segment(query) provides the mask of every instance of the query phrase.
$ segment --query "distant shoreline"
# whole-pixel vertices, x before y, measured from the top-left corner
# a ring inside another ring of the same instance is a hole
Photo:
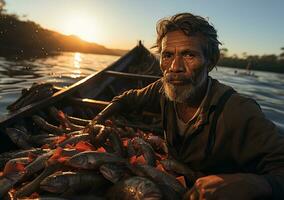
[[[51,30],[45,29],[38,24],[32,21],[26,21],[20,20],[18,16],[16,15],[0,12],[0,55],[7,57],[22,58],[35,58],[47,56],[56,54],[62,52],[74,52],[91,53],[105,55],[112,55],[121,56],[128,52],[128,50],[114,49],[110,49],[96,43],[87,42],[74,35],[70,35],[68,36]]]
[[[20,20],[18,16],[13,14],[8,14],[4,12],[0,12],[0,55],[12,59],[34,59],[57,55],[63,52],[77,52],[94,54],[107,55],[121,56],[128,52],[127,50],[115,49],[110,49],[96,43],[87,42],[74,35],[69,36],[50,30],[44,28],[32,21],[26,21]],[[244,58],[239,58],[236,56],[228,57],[226,52],[229,50],[221,48],[220,59],[217,65],[221,66],[232,67],[241,69],[245,69],[249,62],[251,64],[252,70],[265,71],[279,73],[284,73],[284,52],[279,55],[264,55],[260,56],[256,55],[248,55]]]
[[[251,70],[251,71],[255,71],[270,72],[284,74],[284,65],[282,66],[270,67],[272,66],[268,63],[267,65],[260,63],[256,66],[253,66]],[[246,65],[242,64],[241,64],[238,62],[234,63],[232,62],[228,64],[222,62],[222,60],[220,60],[217,64],[218,67],[222,67],[233,68],[237,69],[246,70]]]
[[[85,52],[73,50],[67,51],[52,51],[48,52],[43,50],[26,51],[21,49],[11,48],[4,48],[0,46],[0,57],[3,57],[12,60],[32,60],[50,57],[59,55],[66,52],[75,53],[75,52],[91,54],[103,55],[118,56],[123,56],[121,55],[110,53],[90,52]],[[260,67],[255,67],[251,70],[253,71],[257,71],[268,72],[279,73],[283,74],[284,72],[284,67],[280,67],[280,69],[276,68]],[[220,67],[232,68],[237,69],[246,70],[246,66],[244,65],[238,65],[239,63],[238,62],[234,63],[232,62],[228,65],[224,65],[221,59],[217,64],[217,68]]]
[[[74,53],[78,52],[80,53],[93,54],[102,55],[117,56],[121,56],[123,55],[113,54],[103,53],[97,52],[99,53],[89,52],[71,51],[49,51],[51,52],[43,51],[27,51],[19,49],[15,50],[17,49],[10,50],[12,49],[2,48],[0,46],[0,57],[3,57],[8,59],[9,60],[32,60],[37,59],[50,57],[59,55],[66,52]]]

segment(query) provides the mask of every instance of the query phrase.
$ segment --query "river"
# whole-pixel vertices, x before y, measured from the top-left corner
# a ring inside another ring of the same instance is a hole
[[[7,114],[6,106],[17,99],[20,95],[23,88],[28,88],[35,82],[50,82],[60,86],[67,86],[98,70],[102,69],[119,58],[118,56],[98,55],[94,54],[74,53],[63,53],[59,55],[51,57],[32,60],[11,61],[0,56],[0,116]],[[265,72],[253,71],[254,76],[249,76],[245,75],[243,70],[223,67],[218,67],[209,74],[214,78],[216,78],[222,82],[233,87],[239,92],[255,99],[260,105],[267,118],[273,121],[278,126],[282,133],[284,133],[284,74],[280,74]]]

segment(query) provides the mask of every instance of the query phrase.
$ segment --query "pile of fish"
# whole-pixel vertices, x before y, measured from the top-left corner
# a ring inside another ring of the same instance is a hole
[[[197,175],[186,166],[168,157],[167,145],[162,138],[150,132],[144,131],[127,126],[119,127],[116,120],[106,121],[104,125],[94,124],[89,120],[72,117],[54,107],[49,108],[49,113],[60,125],[54,125],[46,121],[43,117],[36,115],[32,116],[33,124],[40,130],[38,134],[28,133],[25,127],[21,126],[6,129],[6,133],[21,150],[0,154],[0,165],[1,169],[0,180],[0,199],[52,199],[56,200],[65,199],[111,199],[130,200],[149,199],[153,200],[160,199],[187,199],[188,189],[185,182],[185,176],[192,182]]]

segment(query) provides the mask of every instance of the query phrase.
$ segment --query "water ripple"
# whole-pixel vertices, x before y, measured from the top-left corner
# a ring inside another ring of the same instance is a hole
[[[50,82],[60,86],[67,86],[98,70],[102,69],[119,58],[115,56],[76,53],[62,53],[61,55],[37,60],[11,61],[0,57],[0,111],[1,115],[7,114],[6,106],[15,100],[20,95],[23,88],[28,88],[35,82]],[[214,70],[209,74],[223,83],[231,86],[241,94],[254,98],[260,105],[267,118],[271,119],[284,133],[284,75],[274,73],[253,71],[255,76],[246,76],[243,70],[229,68],[222,67],[218,67],[217,70]],[[235,75],[236,70],[239,72]]]

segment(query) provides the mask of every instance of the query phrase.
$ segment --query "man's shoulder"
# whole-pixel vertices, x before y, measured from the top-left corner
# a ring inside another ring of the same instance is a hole
[[[147,90],[151,90],[155,92],[162,93],[163,93],[163,85],[162,78],[159,79],[155,81],[156,82],[151,83],[145,87],[141,89],[144,90],[142,89]]]
[[[233,90],[233,88],[229,86],[219,82],[218,80],[211,78],[212,82],[211,87],[209,93],[210,104],[213,105],[217,105],[220,100],[225,93],[229,90]]]
[[[243,94],[240,93],[230,86],[224,84],[215,79],[212,79],[212,88],[215,98],[216,103],[220,97],[227,91],[229,90],[233,90],[234,91],[228,101],[228,105],[233,109],[233,108],[237,109],[242,110],[242,108],[253,107],[257,106],[255,107],[259,108],[259,106],[257,102],[252,98]]]
[[[130,90],[126,92],[126,95],[130,93],[133,93],[141,97],[145,96],[149,97],[150,96],[157,98],[159,98],[163,92],[163,86],[162,79],[158,79],[157,81],[153,82],[142,88],[134,89]]]

